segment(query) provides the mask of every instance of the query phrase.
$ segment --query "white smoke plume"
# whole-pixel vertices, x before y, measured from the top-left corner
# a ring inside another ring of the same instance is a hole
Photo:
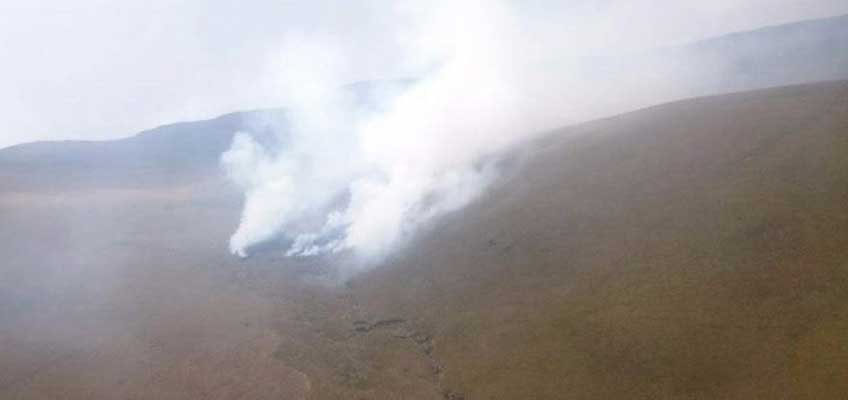
[[[677,98],[709,93],[715,77],[701,74],[700,65],[672,52],[667,58],[628,58],[629,65],[621,66],[622,57],[609,57],[674,42],[673,37],[650,41],[650,36],[685,23],[683,19],[662,18],[687,12],[671,2],[666,10],[648,6],[626,7],[627,2],[604,2],[604,6],[573,6],[574,13],[550,18],[521,2],[467,0],[430,2],[388,8],[400,27],[390,32],[405,51],[402,62],[415,72],[414,81],[386,89],[378,107],[365,106],[348,91],[338,89],[346,83],[344,71],[351,58],[369,55],[345,53],[344,38],[311,34],[289,35],[281,50],[279,90],[287,91],[292,100],[287,107],[289,126],[276,148],[260,145],[247,134],[236,134],[231,149],[221,157],[230,178],[245,191],[245,204],[240,223],[229,244],[232,253],[245,257],[251,247],[282,235],[292,240],[286,254],[303,257],[346,250],[373,261],[397,247],[423,224],[449,212],[459,210],[480,195],[498,174],[488,157],[547,129]]]
[[[343,62],[332,44],[302,37],[292,39],[286,47],[286,86],[295,96],[290,108],[292,125],[278,152],[263,148],[248,135],[237,134],[230,150],[222,158],[230,177],[245,189],[246,199],[240,226],[231,238],[230,251],[244,257],[249,247],[283,233],[294,240],[287,254],[304,256],[349,249],[367,258],[382,256],[421,224],[444,213],[461,208],[481,193],[494,176],[494,169],[480,160],[539,128],[525,125],[529,114],[543,109],[534,103],[540,100],[517,88],[516,73],[540,61],[519,44],[515,18],[502,3],[465,2],[420,10],[401,10],[416,14],[425,32],[416,32],[407,38],[410,51],[427,57],[432,71],[395,95],[378,111],[367,111],[339,89],[336,67]]]

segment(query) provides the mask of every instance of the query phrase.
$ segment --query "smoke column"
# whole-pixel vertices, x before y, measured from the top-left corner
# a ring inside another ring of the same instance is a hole
[[[526,66],[511,59],[522,50],[515,47],[512,17],[504,5],[486,6],[481,2],[467,2],[459,5],[405,11],[415,13],[427,30],[408,37],[410,50],[433,59],[430,72],[398,93],[385,96],[385,105],[378,111],[367,111],[339,87],[336,70],[343,62],[333,44],[300,37],[290,40],[286,47],[287,63],[286,89],[297,95],[290,106],[291,126],[279,150],[266,149],[246,134],[236,134],[231,149],[221,157],[230,178],[245,190],[245,205],[238,229],[231,238],[230,249],[235,254],[246,257],[248,248],[282,233],[293,239],[287,255],[304,256],[350,249],[363,258],[374,259],[384,255],[425,222],[462,207],[479,195],[495,176],[495,169],[479,160],[531,132],[534,127],[520,126],[526,114],[537,107],[530,98],[515,89],[511,74]]]

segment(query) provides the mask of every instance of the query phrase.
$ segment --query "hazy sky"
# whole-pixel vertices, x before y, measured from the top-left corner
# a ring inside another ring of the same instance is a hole
[[[283,84],[287,72],[286,50],[302,36],[334,43],[343,62],[336,74],[344,81],[413,75],[426,65],[411,63],[404,33],[417,7],[412,3],[385,1],[279,1],[261,0],[246,2],[215,0],[32,0],[28,1],[0,0],[0,147],[28,141],[50,139],[104,139],[121,137],[165,123],[211,117],[235,110],[284,105],[290,97]],[[581,45],[599,51],[607,49],[635,51],[645,48],[684,42],[728,32],[805,19],[848,13],[848,2],[841,0],[772,0],[670,1],[629,0],[515,1],[518,9],[562,31],[581,31]],[[588,19],[593,26],[580,25]]]

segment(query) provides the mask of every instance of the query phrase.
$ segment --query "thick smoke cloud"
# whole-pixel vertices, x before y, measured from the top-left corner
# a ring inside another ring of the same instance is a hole
[[[281,232],[293,239],[288,255],[310,255],[349,249],[366,258],[380,257],[428,220],[462,207],[481,193],[497,173],[483,158],[538,130],[547,118],[545,113],[559,108],[540,104],[544,80],[551,78],[537,67],[550,68],[545,48],[525,37],[525,23],[505,4],[469,1],[396,11],[415,18],[413,28],[403,33],[411,57],[431,70],[399,93],[384,96],[380,110],[367,110],[339,89],[335,66],[343,63],[333,45],[305,37],[294,38],[287,46],[286,88],[297,95],[291,107],[291,127],[278,150],[265,149],[245,134],[237,135],[230,150],[222,158],[231,178],[245,189],[246,199],[241,223],[230,242],[231,251],[243,257],[250,246],[269,239]]]
[[[490,49],[493,23],[484,19],[505,17],[479,7],[477,20],[467,20],[462,40],[453,41],[454,48],[442,49],[435,43],[416,43],[415,48],[434,52],[433,60],[441,63],[432,72],[414,83],[398,84],[406,87],[384,88],[377,111],[371,103],[368,108],[349,92],[340,91],[336,66],[345,62],[338,57],[333,44],[302,37],[292,39],[286,47],[287,64],[286,87],[296,96],[290,110],[290,125],[277,153],[264,148],[245,134],[236,135],[233,146],[222,158],[230,177],[245,190],[246,198],[241,224],[231,239],[230,247],[235,254],[246,255],[247,248],[283,232],[293,238],[289,255],[307,255],[351,249],[368,258],[379,257],[420,224],[436,216],[463,206],[476,196],[492,178],[492,168],[474,163],[478,158],[503,145],[510,137],[508,130],[519,112],[502,71],[498,70],[500,49]],[[429,23],[444,24],[444,15],[433,14]],[[482,63],[491,65],[485,70],[473,73]],[[454,34],[460,21],[449,21]],[[460,15],[474,15],[475,10],[467,10]]]
[[[489,157],[544,130],[656,103],[714,91],[715,74],[707,74],[698,61],[674,52],[654,57],[622,57],[623,52],[640,47],[632,42],[612,44],[609,37],[627,37],[626,23],[615,29],[599,29],[614,21],[651,16],[622,13],[618,3],[553,20],[513,2],[466,0],[401,6],[386,10],[404,25],[392,33],[403,50],[402,62],[417,73],[412,82],[385,89],[376,107],[339,88],[345,83],[341,73],[352,60],[339,38],[310,35],[289,35],[282,49],[280,89],[290,95],[289,125],[276,146],[261,145],[244,132],[236,135],[231,149],[221,157],[230,178],[246,192],[241,221],[229,244],[234,255],[247,256],[251,247],[281,235],[291,240],[287,255],[306,256],[349,250],[369,261],[379,260],[427,222],[463,207],[480,195],[499,173]],[[721,65],[709,65],[710,71],[721,70]],[[644,29],[644,21],[633,25]]]

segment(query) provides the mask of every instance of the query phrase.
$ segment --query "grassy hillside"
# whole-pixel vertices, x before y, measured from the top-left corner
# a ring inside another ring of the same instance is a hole
[[[437,225],[388,266],[353,281],[358,300],[382,318],[412,318],[434,339],[434,356],[442,365],[443,385],[472,399],[558,398],[591,399],[706,399],[841,398],[848,389],[848,186],[848,83],[838,82],[712,97],[669,104],[565,130],[525,148],[522,166],[480,202]]]
[[[226,241],[239,216],[240,202],[213,173],[203,180],[154,180],[158,184],[123,186],[91,179],[88,187],[29,184],[44,178],[38,170],[17,169],[14,184],[0,183],[0,398],[291,399],[548,399],[705,399],[842,398],[848,390],[848,165],[848,83],[840,81],[718,96],[677,102],[553,132],[510,153],[503,179],[475,204],[428,227],[384,265],[337,287],[324,280],[343,259],[290,259],[269,251],[242,262],[226,253]],[[51,179],[69,179],[56,167]]]

